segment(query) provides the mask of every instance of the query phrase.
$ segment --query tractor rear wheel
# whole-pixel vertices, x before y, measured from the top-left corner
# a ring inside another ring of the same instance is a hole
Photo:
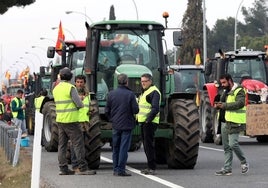
[[[213,139],[215,144],[218,145],[222,145],[222,141],[221,134],[218,134],[218,129],[220,129],[222,128],[218,126],[221,126],[218,118],[217,112],[216,110],[212,110],[212,116],[213,122],[212,120],[213,126]]]
[[[90,110],[92,111],[90,121],[87,127],[86,126],[86,131],[84,135],[85,151],[85,157],[88,163],[88,167],[91,169],[98,169],[100,164],[100,157],[102,144],[101,139],[100,121],[99,116],[97,102],[96,100],[91,100]]]
[[[168,139],[164,138],[155,138],[155,147],[156,163],[159,164],[166,164],[167,162],[167,151]]]
[[[36,109],[32,108],[27,109],[26,107],[25,113],[26,127],[28,131],[28,134],[33,135],[34,135],[35,118],[35,110]]]
[[[213,135],[213,131],[211,115],[211,107],[209,99],[207,92],[208,91],[204,91],[201,96],[201,100],[199,112],[200,112],[200,131],[201,141],[204,143],[212,143],[214,142]]]
[[[42,141],[42,144],[48,152],[54,152],[58,151],[58,127],[56,121],[56,116],[55,103],[52,101],[45,103],[43,109],[42,108],[43,120]]]
[[[170,140],[169,146],[169,150],[167,162],[169,168],[182,169],[193,169],[196,163],[198,155],[199,143],[199,116],[198,109],[194,101],[192,100],[180,99],[176,99],[171,102],[171,111],[173,118],[173,130],[174,128],[173,140]]]

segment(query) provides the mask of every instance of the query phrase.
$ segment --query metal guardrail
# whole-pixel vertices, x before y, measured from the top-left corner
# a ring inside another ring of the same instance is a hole
[[[18,136],[19,131],[18,130],[16,126],[11,126],[6,123],[2,121],[0,121],[0,147],[4,149],[3,150],[5,153],[6,158],[10,163],[11,164],[15,164],[13,163],[15,159],[14,158],[15,153],[17,144],[16,144]]]

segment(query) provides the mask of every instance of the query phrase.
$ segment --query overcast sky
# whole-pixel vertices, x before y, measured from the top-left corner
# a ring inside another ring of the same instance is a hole
[[[40,65],[46,65],[48,61],[46,57],[46,50],[47,46],[55,45],[55,41],[57,38],[57,29],[52,31],[51,27],[58,27],[61,19],[65,35],[67,40],[76,39],[84,40],[86,37],[86,30],[84,26],[85,19],[84,12],[92,21],[100,21],[104,19],[108,19],[110,6],[114,5],[115,9],[116,19],[125,19],[153,20],[165,24],[161,14],[165,11],[169,12],[169,16],[168,27],[179,27],[182,19],[187,7],[188,0],[165,0],[160,1],[150,0],[99,0],[95,1],[91,0],[36,0],[35,4],[21,8],[13,7],[8,10],[4,15],[0,15],[0,23],[1,27],[0,32],[0,68],[2,73],[0,79],[8,68],[12,72],[19,71],[29,65],[32,70],[38,71]],[[206,17],[208,26],[212,28],[217,19],[225,19],[228,17],[235,17],[241,0],[206,0]],[[243,0],[242,6],[248,7],[252,7],[254,0]],[[240,10],[237,17],[241,21],[243,17]],[[76,13],[68,14],[64,13],[69,10],[76,11]],[[45,40],[40,40],[40,37],[45,37]],[[36,49],[31,47],[36,45]],[[137,10],[134,8],[136,3]],[[25,52],[29,52],[27,55]]]

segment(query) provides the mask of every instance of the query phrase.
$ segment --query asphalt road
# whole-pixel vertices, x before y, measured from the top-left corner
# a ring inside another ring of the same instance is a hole
[[[147,176],[140,174],[140,170],[146,167],[144,152],[142,148],[137,151],[129,153],[128,164],[128,170],[132,173],[132,177],[117,177],[113,176],[111,156],[112,156],[110,147],[105,145],[102,150],[101,154],[102,158],[100,167],[97,171],[97,175],[75,176],[59,176],[58,172],[57,153],[42,151],[41,168],[41,183],[47,188],[84,188],[88,187],[93,188],[114,188],[112,187],[121,188],[151,187],[158,188],[164,187],[181,188],[235,188],[268,188],[268,182],[267,176],[268,168],[268,144],[260,144],[253,138],[241,137],[240,142],[250,165],[250,169],[247,175],[241,175],[240,163],[234,155],[233,166],[233,172],[232,176],[216,176],[213,174],[223,166],[223,153],[222,146],[217,146],[213,144],[200,144],[199,154],[197,163],[194,169],[190,170],[178,170],[168,169],[166,165],[158,165],[157,171],[157,175],[153,176]]]

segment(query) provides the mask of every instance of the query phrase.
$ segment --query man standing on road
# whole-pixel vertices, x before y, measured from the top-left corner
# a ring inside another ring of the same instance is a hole
[[[24,110],[26,109],[26,105],[25,103],[23,104],[22,98],[24,93],[23,90],[19,89],[16,93],[16,97],[13,98],[11,102],[11,107],[13,119],[15,123],[15,125],[21,128],[22,132],[21,138],[22,137],[27,137],[28,134],[27,133],[26,125],[25,116]]]
[[[84,107],[79,109],[79,126],[81,130],[83,133],[83,138],[85,142],[85,137],[84,137],[86,133],[85,133],[89,125],[90,117],[90,96],[87,88],[86,87],[86,79],[85,75],[79,75],[75,76],[75,86],[78,92],[79,96],[82,101],[82,102],[84,105]],[[78,169],[78,165],[77,161],[72,144],[73,143],[70,143],[71,157],[72,169],[75,171],[79,170]]]
[[[239,140],[239,133],[245,129],[246,118],[245,95],[245,90],[238,84],[233,82],[233,80],[230,74],[225,74],[220,77],[220,83],[222,87],[225,91],[222,93],[226,93],[226,102],[215,102],[214,107],[221,110],[225,110],[225,123],[222,123],[221,127],[221,131],[222,141],[224,149],[224,156],[225,160],[223,168],[215,173],[215,175],[224,176],[228,176],[232,174],[232,169],[233,151],[241,162],[241,168],[242,174],[246,174],[249,170],[249,166],[245,157],[239,145],[238,138]],[[225,100],[220,100],[223,101]]]
[[[128,155],[128,151],[130,147],[131,141],[131,132],[135,125],[135,116],[133,116],[139,112],[139,110],[135,95],[127,86],[128,84],[128,78],[126,74],[120,74],[117,78],[119,87],[108,94],[107,102],[105,110],[106,115],[112,123],[113,133],[112,133],[113,161],[113,170],[115,176],[131,176],[131,174],[126,172],[126,166]]]
[[[58,124],[59,139],[58,152],[59,167],[60,169],[59,175],[71,175],[75,174],[80,175],[92,175],[97,173],[93,170],[88,170],[88,165],[85,159],[85,150],[84,145],[83,134],[79,126],[79,109],[83,107],[83,104],[74,85],[71,84],[70,81],[72,77],[72,74],[69,68],[66,67],[60,70],[60,76],[61,82],[55,86],[53,90],[53,94],[56,106],[56,121]],[[66,156],[68,140],[70,139],[73,145],[76,158],[77,158],[78,166],[79,169],[75,172],[68,168],[68,162]]]
[[[38,97],[35,98],[34,103],[36,111],[42,113],[42,109],[41,108],[43,103],[49,100],[48,95],[47,97],[48,93],[46,89],[42,89],[39,94]]]
[[[141,170],[141,173],[148,175],[153,175],[155,174],[156,166],[155,151],[154,140],[154,135],[156,130],[159,123],[159,111],[161,98],[161,94],[157,87],[153,85],[152,78],[153,77],[149,74],[143,74],[141,77],[142,93],[139,98],[139,108],[140,110],[138,116],[138,121],[141,125],[141,131],[144,149],[147,159],[147,164],[148,168],[143,170]]]

